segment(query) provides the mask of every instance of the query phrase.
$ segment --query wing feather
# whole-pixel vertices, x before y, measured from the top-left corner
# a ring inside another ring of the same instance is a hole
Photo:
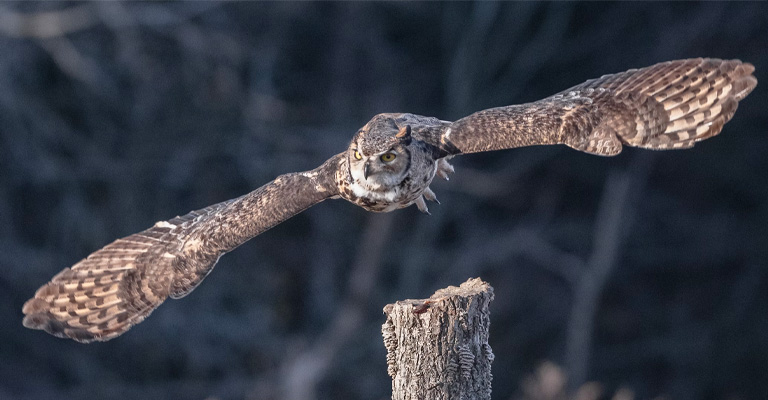
[[[105,341],[120,335],[145,318],[168,297],[177,298],[188,294],[207,276],[220,256],[248,240],[322,200],[337,195],[336,173],[341,155],[337,155],[315,170],[284,175],[246,195],[158,223],[146,230],[112,242],[69,268],[65,268],[37,291],[34,297],[23,305],[24,325],[29,328],[40,329],[59,337],[70,338],[80,342]]]
[[[741,61],[697,58],[667,62],[594,79],[542,100],[531,103],[483,110],[461,119],[443,128],[439,146],[450,154],[469,153],[543,144],[565,144],[581,151],[608,156],[618,154],[624,145],[660,150],[692,147],[697,142],[717,135],[734,114],[739,102],[753,90],[758,82],[753,75],[754,67]]]

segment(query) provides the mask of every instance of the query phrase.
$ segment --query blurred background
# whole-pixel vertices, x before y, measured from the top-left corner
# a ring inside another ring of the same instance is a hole
[[[104,398],[119,399],[387,399],[391,393],[380,329],[385,305],[400,299],[428,297],[435,290],[479,275],[496,289],[492,305],[493,399],[563,399],[567,398],[768,399],[768,115],[768,6],[764,3],[235,3],[5,2],[0,5],[0,319],[0,399]],[[627,148],[616,158],[600,158],[556,145],[458,157],[451,181],[432,184],[442,204],[431,206],[431,217],[411,208],[380,216],[341,201],[326,201],[224,256],[204,284],[184,299],[167,302],[145,321],[114,341],[84,345],[23,328],[21,306],[54,274],[111,241],[180,214],[247,193],[282,173],[312,169],[344,148],[356,130],[379,112],[409,112],[454,120],[480,109],[537,100],[594,77],[673,59],[703,56],[741,59],[755,64],[759,84],[720,135],[686,151],[658,153]]]

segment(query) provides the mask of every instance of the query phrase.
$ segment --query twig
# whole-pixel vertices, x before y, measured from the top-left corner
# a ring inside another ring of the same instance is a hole
[[[570,388],[575,388],[586,382],[591,352],[595,317],[598,310],[600,297],[610,275],[617,262],[631,219],[631,214],[637,200],[641,186],[649,169],[650,156],[640,155],[636,157],[633,170],[629,172],[610,174],[607,180],[599,208],[594,230],[593,249],[583,274],[573,288],[573,304],[567,326],[565,364],[570,375],[569,384]]]
[[[373,289],[378,277],[383,250],[392,227],[392,214],[375,214],[370,216],[358,250],[357,261],[352,270],[349,280],[347,298],[336,313],[333,320],[310,348],[294,357],[285,361],[281,367],[280,392],[283,399],[309,400],[315,398],[316,386],[328,372],[333,359],[354,333],[358,331],[364,320],[364,306]]]

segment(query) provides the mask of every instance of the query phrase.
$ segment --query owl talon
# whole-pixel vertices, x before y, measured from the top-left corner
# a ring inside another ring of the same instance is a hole
[[[448,174],[456,172],[453,166],[447,162],[446,158],[442,158],[437,161],[437,175],[447,181],[449,180]]]
[[[415,202],[416,205],[419,210],[420,211],[428,215],[431,215],[426,204],[425,200],[423,196],[420,196]]]
[[[424,191],[423,193],[423,197],[427,200],[432,201],[438,204],[440,204],[440,203],[435,194],[428,186]]]

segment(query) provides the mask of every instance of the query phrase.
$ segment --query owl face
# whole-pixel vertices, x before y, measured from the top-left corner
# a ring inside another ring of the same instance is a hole
[[[354,181],[368,190],[377,191],[387,191],[399,185],[407,175],[410,164],[410,153],[407,147],[411,141],[410,126],[399,128],[391,118],[375,118],[362,128],[350,145],[348,152],[348,157],[350,172]]]

